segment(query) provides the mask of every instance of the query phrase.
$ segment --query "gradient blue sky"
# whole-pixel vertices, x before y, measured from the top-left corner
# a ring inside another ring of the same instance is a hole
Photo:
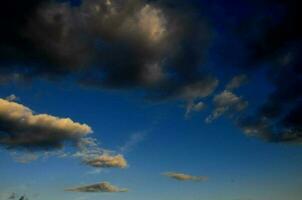
[[[93,136],[97,138],[104,148],[117,150],[127,142],[132,134],[144,134],[144,140],[136,144],[125,154],[130,166],[126,169],[105,169],[98,173],[92,168],[84,165],[77,159],[52,157],[25,164],[16,163],[9,155],[7,150],[1,150],[1,196],[12,192],[23,193],[34,199],[48,200],[57,199],[85,199],[89,200],[100,199],[150,200],[155,199],[163,200],[170,199],[176,200],[187,199],[200,200],[204,199],[219,200],[255,199],[260,200],[299,200],[302,194],[299,186],[301,185],[302,150],[300,146],[294,146],[278,144],[271,144],[244,136],[229,120],[222,118],[210,124],[204,124],[203,119],[208,112],[195,114],[189,119],[184,118],[184,105],[179,102],[173,102],[157,104],[147,103],[135,92],[126,93],[110,92],[79,88],[70,84],[66,87],[41,80],[31,85],[20,86],[13,85],[2,87],[0,95],[7,96],[12,93],[17,95],[23,103],[39,113],[47,113],[62,117],[70,117],[75,120],[89,124],[94,130]],[[113,194],[84,194],[64,192],[63,188],[93,183],[101,181],[109,181],[119,186],[129,188],[129,193]],[[208,181],[199,183],[179,182],[171,180],[161,175],[165,171],[179,171],[192,174],[208,176]]]
[[[176,0],[176,12],[170,16],[183,15],[197,22],[205,20],[211,27],[209,43],[202,55],[196,54],[198,58],[204,56],[206,61],[196,65],[196,72],[191,66],[169,71],[167,82],[176,85],[171,94],[159,101],[153,101],[147,98],[149,93],[161,91],[162,87],[150,89],[133,78],[142,67],[129,65],[126,60],[116,61],[103,59],[97,60],[102,64],[114,63],[119,70],[120,62],[131,68],[121,79],[110,66],[103,76],[112,80],[101,82],[97,87],[78,83],[79,75],[87,76],[93,83],[98,67],[92,66],[90,71],[71,73],[65,68],[61,71],[48,64],[40,66],[42,62],[34,60],[34,56],[23,62],[17,54],[6,59],[5,45],[11,45],[8,35],[1,35],[0,58],[0,98],[4,99],[13,94],[17,96],[16,102],[29,108],[39,115],[45,113],[62,118],[68,117],[77,122],[88,124],[94,130],[90,136],[97,140],[101,148],[113,151],[117,154],[123,154],[129,166],[125,169],[107,168],[94,168],[83,163],[78,158],[69,155],[78,149],[68,144],[64,150],[69,156],[63,157],[53,155],[48,157],[42,156],[38,159],[25,163],[18,162],[14,156],[16,152],[21,155],[25,153],[24,149],[0,147],[0,200],[7,200],[10,194],[26,195],[30,200],[198,200],[301,200],[302,172],[301,124],[297,125],[298,129],[293,138],[298,144],[287,144],[287,134],[277,131],[285,125],[274,118],[268,118],[273,125],[268,127],[280,136],[263,138],[262,129],[257,137],[249,137],[236,122],[237,113],[227,113],[210,123],[205,123],[205,119],[216,108],[212,98],[222,93],[232,78],[242,74],[248,75],[248,82],[239,86],[234,93],[248,102],[248,106],[243,113],[258,113],[258,109],[277,91],[283,91],[281,85],[287,86],[291,79],[302,81],[302,74],[295,64],[300,62],[294,47],[278,48],[280,54],[272,56],[258,47],[251,47],[249,42],[264,42],[272,52],[278,46],[265,41],[267,30],[260,21],[267,18],[273,19],[271,23],[283,26],[282,17],[287,15],[284,10],[292,8],[292,4],[281,6],[273,1],[257,1],[253,3],[236,0],[229,1],[217,0],[213,1],[203,0],[182,1]],[[173,93],[183,86],[203,80],[203,70],[219,80],[219,84],[212,93],[203,98],[192,99],[197,101],[201,100],[208,106],[200,112],[192,112],[189,118],[185,116],[188,99],[174,98]],[[106,181],[122,188],[129,188],[127,193],[84,193],[63,191],[69,188],[93,184]],[[186,58],[168,61],[165,69],[176,61],[187,64],[192,64],[196,52],[194,44],[195,38],[180,38],[180,45],[186,50],[179,56]],[[199,176],[208,176],[208,181],[178,181],[162,175],[166,172],[179,172]],[[289,54],[290,62],[284,65],[292,72],[297,72],[297,77],[285,74],[280,83],[274,79],[284,72],[274,65]],[[287,87],[298,94],[294,102],[282,97],[287,110],[278,117],[283,118],[291,106],[301,105],[301,89],[297,90],[293,87]],[[115,42],[109,49],[105,40],[104,45],[97,39],[94,44],[95,51],[112,49],[118,55],[124,51],[115,50]],[[250,48],[254,48],[269,59],[265,60],[255,57],[253,61],[248,59]],[[159,8],[171,0],[151,1],[141,0],[136,2],[158,3]],[[13,82],[10,77],[16,73],[21,74],[24,80]],[[7,134],[5,125],[0,125],[0,139]],[[80,6],[82,1],[72,1],[72,6]],[[190,70],[194,73],[200,72],[201,76],[190,76]],[[45,151],[34,151],[33,154],[42,155]],[[191,24],[178,24],[191,29]],[[22,52],[24,43],[16,47]],[[188,5],[190,13],[181,6]],[[160,85],[169,91],[169,85]],[[17,30],[12,26],[9,34]],[[48,54],[54,53],[39,47]],[[197,10],[198,14],[193,12],[192,6]],[[183,37],[197,35],[189,33]],[[293,40],[294,46],[301,44]],[[134,42],[126,39],[126,44]],[[27,67],[28,62],[35,67]],[[19,20],[11,19],[12,24]],[[281,37],[277,40],[288,40]],[[123,42],[123,48],[128,48]],[[5,36],[9,42],[5,43]],[[139,137],[137,141],[132,137]],[[71,57],[76,59],[77,54]],[[133,50],[131,45],[128,50]]]

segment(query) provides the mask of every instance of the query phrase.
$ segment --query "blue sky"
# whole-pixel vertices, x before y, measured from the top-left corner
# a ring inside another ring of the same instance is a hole
[[[6,26],[0,38],[0,200],[15,199],[22,200],[22,195],[34,200],[94,200],[99,199],[122,200],[300,200],[302,195],[300,187],[302,183],[301,112],[302,99],[300,86],[302,82],[300,38],[296,37],[297,28],[295,2],[291,1],[209,1],[129,0],[122,2],[115,0],[57,1],[42,0],[25,2],[14,0],[1,9],[0,26]],[[92,185],[106,182],[115,189],[98,188],[92,192],[83,191]],[[118,192],[120,188],[127,188],[129,192]]]
[[[96,199],[100,198],[115,199],[213,199],[221,200],[227,199],[290,199],[295,200],[300,198],[301,192],[298,187],[301,183],[301,175],[300,170],[302,166],[301,147],[294,146],[270,144],[244,136],[238,128],[224,117],[208,125],[203,122],[204,113],[199,113],[188,119],[184,118],[184,105],[178,102],[155,104],[148,104],[133,92],[121,94],[114,92],[108,92],[80,89],[71,85],[65,89],[58,84],[42,81],[30,86],[8,86],[1,89],[1,96],[6,96],[11,93],[18,95],[20,101],[40,113],[47,113],[62,117],[71,117],[75,120],[89,124],[94,130],[93,136],[97,138],[103,147],[110,149],[117,150],[127,142],[133,133],[142,134],[144,139],[131,147],[125,156],[130,166],[126,169],[102,169],[99,173],[92,168],[84,165],[74,158],[60,158],[52,157],[35,161],[25,164],[15,162],[9,155],[7,150],[1,150],[1,193],[5,195],[12,192],[23,193],[35,199]],[[93,183],[101,181],[108,181],[129,188],[129,192],[120,194],[74,194],[66,193],[63,189],[68,187]],[[180,171],[193,174],[209,176],[209,181],[198,183],[181,183],[168,179],[160,174],[167,171]]]

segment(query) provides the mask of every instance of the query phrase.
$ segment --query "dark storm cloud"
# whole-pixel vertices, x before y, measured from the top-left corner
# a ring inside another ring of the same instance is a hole
[[[40,77],[56,80],[61,78],[72,77],[82,85],[99,88],[120,89],[143,89],[150,100],[161,100],[182,99],[188,102],[187,113],[201,110],[206,107],[199,99],[211,95],[218,84],[218,80],[209,74],[204,68],[205,57],[211,40],[213,24],[209,24],[203,15],[203,9],[192,1],[152,0],[86,0],[75,6],[66,1],[32,0],[25,1],[13,0],[1,2],[0,13],[0,42],[0,85],[7,83],[25,81]],[[299,21],[302,17],[296,0],[243,1],[249,9],[247,13],[234,12],[242,7],[231,8],[232,16],[222,16],[236,23],[227,23],[225,30],[231,30],[229,34],[244,44],[240,52],[235,49],[236,45],[225,36],[231,45],[221,48],[225,57],[230,57],[237,66],[237,60],[244,60],[237,67],[248,76],[258,69],[267,71],[267,78],[275,89],[256,113],[235,120],[246,134],[259,137],[272,142],[301,142],[301,111],[302,103],[301,30]],[[243,105],[245,101],[232,91],[246,81],[246,76],[239,76],[226,86],[225,90],[214,97],[213,101],[215,109],[210,117],[212,119],[228,110],[236,110],[236,105]],[[215,0],[222,7],[230,8],[223,1]],[[224,64],[218,66],[218,70],[224,71]],[[218,28],[225,22],[221,17]]]
[[[190,90],[194,97],[202,97],[212,93],[217,84],[217,80],[207,75],[204,71],[200,70],[200,66],[204,61],[203,56],[207,48],[211,35],[209,27],[202,16],[196,12],[192,3],[184,3],[180,1],[110,0],[86,0],[77,6],[73,6],[67,2],[47,1],[32,1],[28,2],[13,0],[1,7],[5,10],[1,15],[1,24],[5,29],[1,36],[0,59],[1,57],[0,82],[8,82],[13,80],[13,74],[17,74],[24,79],[31,79],[36,77],[57,78],[63,78],[69,75],[74,75],[82,85],[104,88],[141,88],[146,89],[157,98],[193,98],[186,90]],[[7,24],[7,18],[14,18]],[[177,94],[184,90],[184,94]]]
[[[269,96],[266,102],[260,108],[257,113],[240,120],[238,123],[242,127],[246,134],[262,138],[271,142],[282,142],[301,143],[302,137],[301,109],[302,105],[302,71],[301,48],[302,34],[299,20],[302,16],[297,1],[291,0],[272,0],[261,2],[259,10],[263,12],[254,13],[254,15],[247,25],[246,33],[248,32],[255,33],[252,29],[259,26],[254,36],[249,34],[250,38],[245,38],[250,58],[246,66],[264,66],[268,72],[267,77],[274,87],[274,91]],[[260,19],[256,16],[263,15]]]

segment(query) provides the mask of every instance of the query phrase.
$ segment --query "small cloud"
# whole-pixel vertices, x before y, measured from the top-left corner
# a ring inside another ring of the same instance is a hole
[[[20,155],[16,152],[14,152],[10,155],[12,155],[12,157],[16,162],[24,164],[27,164],[38,159],[39,159],[39,155],[36,154],[31,152],[25,153]]]
[[[120,168],[126,168],[127,166],[127,162],[123,156],[123,155],[120,154],[116,155],[110,155],[105,153],[105,154],[97,156],[93,158],[89,158],[86,160],[84,160],[84,163],[91,166],[101,168],[111,168],[115,167]]]
[[[213,93],[213,92],[216,88],[219,82],[217,79],[211,78],[206,78],[205,80],[199,81],[194,82],[186,85],[180,88],[178,92],[178,96],[183,99],[193,100],[197,98],[203,98],[208,96]]]
[[[111,193],[122,192],[126,192],[129,190],[125,189],[121,189],[115,186],[114,186],[107,182],[103,182],[101,183],[95,184],[84,186],[68,189],[64,190],[66,191],[75,192],[93,192],[91,193],[100,192],[106,192]]]
[[[248,103],[248,102],[242,99],[243,98],[236,95],[232,92],[228,90],[224,90],[224,91],[217,95],[213,98],[213,102],[215,107],[211,114],[205,119],[206,123],[210,123],[221,116],[226,113],[230,113],[239,112],[243,110],[247,107]]]
[[[89,171],[85,174],[90,175],[94,175],[99,174],[103,172],[105,172],[105,170],[101,168],[98,168],[94,169],[90,171]]]
[[[100,148],[99,144],[98,144],[96,139],[88,137],[89,138],[81,138],[78,143],[78,147],[79,151],[72,156],[77,157],[79,157],[82,161],[85,164],[93,167],[100,168],[115,168],[113,167],[122,168],[126,168],[127,166],[127,162],[123,155],[119,154],[114,153],[116,152]]]
[[[226,89],[229,90],[237,89],[238,88],[243,84],[245,84],[248,80],[247,76],[243,74],[233,77],[231,81],[226,85]]]
[[[200,101],[196,103],[195,103],[191,101],[191,103],[190,101],[187,105],[185,116],[187,118],[189,118],[191,113],[194,112],[199,112],[205,109],[206,107],[206,105],[201,101]]]
[[[18,101],[19,99],[20,98],[13,94],[10,95],[5,98],[5,100],[13,102],[11,101]]]
[[[207,181],[208,179],[208,177],[204,176],[194,176],[186,174],[174,172],[166,172],[168,173],[164,173],[163,175],[179,181]]]

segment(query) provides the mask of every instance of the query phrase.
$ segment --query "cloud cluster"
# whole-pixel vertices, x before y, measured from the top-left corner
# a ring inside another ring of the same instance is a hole
[[[75,142],[93,131],[88,125],[75,122],[68,118],[61,118],[46,114],[36,114],[31,110],[27,107],[21,104],[14,102],[8,101],[4,99],[0,99],[0,144],[8,148],[24,148],[28,149],[39,148],[45,149],[58,148],[63,146],[64,142],[73,141]]]
[[[111,193],[122,192],[126,192],[129,190],[125,189],[121,189],[115,186],[114,186],[107,182],[103,182],[101,183],[95,184],[84,186],[68,189],[66,189],[66,191],[77,192],[94,192],[92,193],[99,192],[106,192]]]
[[[163,175],[179,181],[204,181],[208,180],[208,177],[204,176],[194,176],[186,174],[173,172],[166,172],[168,173],[164,173]]]
[[[46,114],[36,114],[29,108],[19,103],[10,101],[16,97],[12,95],[7,99],[0,99],[0,145],[8,149],[18,151],[12,151],[11,155],[16,162],[23,163],[27,163],[43,157],[54,156],[62,157],[71,156],[80,158],[83,163],[87,165],[99,168],[127,168],[127,162],[123,155],[110,151],[101,148],[96,139],[87,136],[92,132],[91,127],[85,124],[82,124],[75,122],[68,118],[61,118]],[[63,148],[66,142],[75,146],[76,153],[65,153]]]
[[[119,154],[117,154],[113,151],[111,151],[101,148],[96,139],[89,137],[88,137],[80,139],[77,144],[78,150],[73,156],[81,159],[83,164],[97,168],[122,168],[122,169],[127,167],[127,162],[123,155]]]
[[[86,0],[74,5],[67,1],[35,0],[10,0],[0,7],[0,27],[4,27],[0,34],[0,84],[32,80],[36,78],[44,78],[56,80],[72,76],[78,83],[90,87],[116,89],[142,89],[150,100],[162,100],[181,99],[188,102],[186,116],[195,111],[200,111],[205,107],[200,98],[209,97],[215,90],[219,81],[208,73],[212,69],[205,69],[205,63],[214,26],[202,14],[202,9],[196,1],[164,0]],[[296,112],[302,108],[301,94],[302,75],[301,66],[301,33],[299,21],[301,14],[296,0],[271,0],[265,1],[255,0],[242,3],[251,9],[243,16],[234,12],[231,19],[227,16],[219,22],[224,25],[226,41],[230,41],[232,49],[225,49],[223,57],[232,54],[233,61],[232,66],[238,66],[240,71],[250,75],[259,69],[267,72],[267,79],[275,89],[256,113],[235,121],[247,134],[265,138],[269,141],[288,142],[299,142],[301,138],[301,112]],[[247,80],[244,74],[233,79],[226,87],[224,91],[214,97],[214,110],[207,120],[212,121],[223,114],[242,110],[247,103],[233,91]],[[233,38],[227,38],[232,34],[243,47],[239,53],[233,46]],[[223,71],[225,65],[221,64],[217,69]],[[244,64],[238,65],[237,61],[242,59]],[[237,21],[230,27],[229,21]],[[220,1],[222,9],[226,5]]]
[[[261,138],[270,142],[301,143],[302,137],[302,116],[301,112],[302,108],[302,91],[301,87],[302,83],[301,52],[301,32],[298,19],[302,17],[300,11],[297,6],[297,1],[293,0],[271,0],[264,3],[262,1],[260,8],[251,15],[244,27],[245,27],[243,35],[248,32],[253,33],[251,30],[257,26],[260,31],[256,35],[248,34],[250,38],[243,38],[247,45],[248,55],[249,58],[243,70],[249,72],[253,69],[264,66],[267,73],[268,80],[274,88],[274,92],[270,93],[265,103],[254,113],[239,120],[238,124],[247,135]],[[278,8],[282,8],[282,13]],[[261,15],[261,18],[255,16]]]
[[[140,88],[150,91],[147,95],[154,99],[171,98],[193,98],[204,97],[212,93],[217,84],[217,80],[200,69],[204,60],[203,56],[207,48],[211,34],[209,26],[201,15],[194,11],[195,7],[192,2],[185,3],[177,1],[172,2],[167,0],[161,1],[135,0],[86,0],[77,5],[71,5],[70,3],[44,0],[31,0],[26,2],[19,0],[15,0],[7,3],[1,10],[1,25],[7,28],[0,35],[1,42],[0,53],[0,78],[1,82],[9,82],[15,80],[26,80],[38,77],[45,77],[51,79],[62,78],[72,74],[82,85],[100,88]],[[12,19],[10,25],[6,26],[6,19]]]
[[[214,108],[212,112],[205,120],[206,123],[211,123],[211,122],[225,114],[227,114],[230,116],[234,115],[234,113],[240,112],[244,110],[247,106],[249,102],[245,101],[242,97],[236,95],[233,90],[237,89],[245,83],[247,82],[247,77],[245,74],[241,74],[233,77],[230,82],[226,84],[225,88],[226,89],[221,92],[217,94],[213,97],[213,100]]]

